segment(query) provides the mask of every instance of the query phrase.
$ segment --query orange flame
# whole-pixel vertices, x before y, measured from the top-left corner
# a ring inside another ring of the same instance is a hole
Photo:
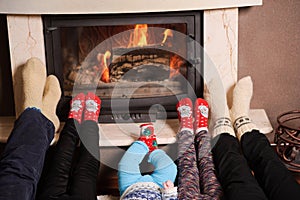
[[[105,82],[106,83],[110,82],[109,71],[108,65],[109,66],[108,60],[109,60],[111,56],[111,52],[110,51],[106,51],[105,54],[103,54],[99,53],[97,57],[97,59],[99,63],[99,67],[98,67],[101,73],[101,81]]]
[[[181,66],[183,63],[182,59],[177,55],[175,55],[171,57],[170,62],[170,73],[169,78],[173,78],[174,77],[180,73],[180,71],[179,71]]]
[[[145,46],[149,43],[147,43],[147,38],[148,32],[147,34],[148,29],[148,25],[146,24],[136,24],[135,28],[133,32],[130,36],[130,40],[128,46],[129,47],[134,47],[138,46],[140,47]]]
[[[173,33],[172,30],[168,29],[166,29],[163,34],[164,34],[164,38],[162,42],[161,41],[161,46],[162,44],[163,46],[166,41],[168,37],[173,37]]]

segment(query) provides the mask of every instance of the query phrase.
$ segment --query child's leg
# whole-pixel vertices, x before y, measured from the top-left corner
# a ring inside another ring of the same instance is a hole
[[[200,191],[199,176],[199,172],[197,167],[195,146],[194,145],[194,138],[193,115],[193,108],[192,101],[188,98],[184,98],[178,102],[177,106],[178,116],[180,124],[179,133],[177,134],[178,148],[178,157],[177,161],[178,169],[178,199],[199,199]]]
[[[199,172],[200,189],[203,196],[204,197],[212,199],[220,199],[223,194],[222,188],[216,176],[215,171],[215,167],[213,161],[210,142],[211,142],[211,138],[209,134],[206,130],[204,130],[197,133],[196,132],[195,139],[195,146],[197,153],[197,160]]]
[[[118,174],[119,186],[120,194],[122,195],[125,190],[131,185],[139,181],[141,181],[142,176],[140,170],[139,165],[142,161],[146,154],[148,153],[149,149],[145,143],[141,141],[135,141],[128,149],[123,156],[118,165]],[[148,177],[150,176],[147,176],[149,180],[142,180],[145,181],[153,181]]]
[[[155,150],[150,154],[148,162],[152,164],[155,168],[153,174],[152,172],[151,176],[156,184],[157,184],[161,187],[163,187],[163,182],[170,180],[174,183],[177,173],[177,167],[173,161],[163,150],[158,149],[156,150]]]
[[[181,132],[177,134],[178,146],[178,157],[177,161],[178,169],[178,198],[181,199],[192,199],[197,197],[200,193],[199,176],[199,172],[197,166],[196,157],[196,153],[194,143],[194,135],[192,132],[186,131],[181,131]]]

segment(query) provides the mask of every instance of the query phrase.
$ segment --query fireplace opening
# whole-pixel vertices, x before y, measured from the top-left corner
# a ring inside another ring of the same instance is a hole
[[[49,74],[55,74],[59,79],[63,94],[57,112],[62,122],[67,118],[71,96],[77,93],[92,90],[102,99],[102,108],[99,122],[135,122],[152,121],[158,118],[170,118],[177,117],[176,110],[177,99],[186,96],[193,98],[202,96],[203,86],[203,80],[201,76],[203,70],[201,61],[202,55],[194,49],[194,44],[187,40],[194,40],[201,44],[202,16],[201,12],[176,12],[171,13],[132,14],[100,15],[63,15],[47,15],[43,16],[46,50],[47,70]]]

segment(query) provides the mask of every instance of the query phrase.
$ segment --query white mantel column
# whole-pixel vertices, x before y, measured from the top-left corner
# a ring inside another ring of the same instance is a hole
[[[208,10],[204,11],[204,48],[205,52],[211,60],[219,73],[221,79],[223,83],[224,87],[228,94],[228,96],[231,96],[232,90],[232,86],[236,83],[237,79],[238,59],[238,8],[231,8],[233,9],[228,9]],[[208,77],[206,73],[207,71],[207,67],[211,65],[207,63],[209,62],[204,60],[204,77]],[[231,105],[232,100],[230,97],[227,102]]]
[[[42,20],[40,15],[33,15],[35,16],[27,15],[7,15],[8,32],[10,55],[11,61],[12,77],[14,77],[14,74],[17,68],[25,64],[28,59],[32,57],[36,57],[40,59],[44,63],[46,63],[45,56],[45,51],[43,31],[43,25]]]

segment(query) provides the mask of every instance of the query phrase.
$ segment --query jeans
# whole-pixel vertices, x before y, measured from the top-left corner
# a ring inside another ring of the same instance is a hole
[[[85,121],[80,125],[75,119],[68,119],[60,135],[60,138],[55,148],[53,159],[49,161],[50,164],[44,172],[39,185],[39,189],[37,199],[44,200],[51,199],[62,200],[95,200],[97,195],[96,187],[97,177],[100,165],[99,156],[99,128],[97,123],[93,121]],[[81,141],[78,155],[74,157],[79,140]],[[81,138],[80,139],[77,130],[79,130]]]
[[[244,200],[269,199],[276,200],[291,199],[299,199],[300,195],[300,187],[291,174],[280,160],[275,152],[270,145],[267,138],[257,130],[252,131],[244,134],[241,139],[241,143],[234,137],[226,133],[221,134],[219,137],[214,138],[216,144],[212,150],[218,177],[220,182],[223,187],[225,196],[229,199]]]
[[[138,182],[153,182],[162,187],[163,182],[170,180],[174,183],[177,173],[177,167],[173,161],[163,150],[157,149],[150,153],[148,162],[154,165],[154,171],[149,175],[142,175],[140,171],[139,165],[142,161],[148,152],[148,148],[145,143],[140,141],[136,141],[130,146],[123,156],[118,166],[119,186],[121,196],[125,190],[131,185]]]
[[[34,108],[30,108],[25,110],[15,122],[14,127],[9,137],[0,162],[0,200],[33,200],[35,197],[37,185],[41,175],[46,152],[54,136],[54,124],[46,118],[41,112]]]

